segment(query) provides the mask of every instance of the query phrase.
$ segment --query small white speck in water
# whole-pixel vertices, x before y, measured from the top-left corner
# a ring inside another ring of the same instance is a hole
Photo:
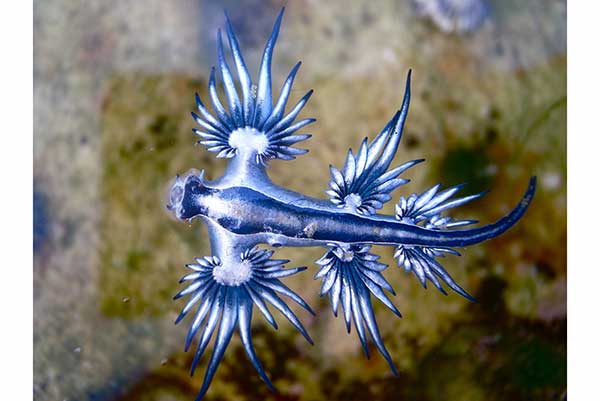
[[[542,186],[546,189],[555,190],[559,188],[562,182],[561,175],[555,172],[550,172],[552,173],[547,173],[541,176]]]
[[[387,47],[382,50],[382,57],[386,62],[391,64],[396,63],[397,63],[398,59],[396,55],[392,49],[388,47]]]
[[[73,352],[78,353],[82,352],[81,351],[81,349],[82,348],[78,347],[74,349]]]
[[[498,169],[497,165],[493,164],[490,164],[486,166],[484,170],[484,173],[489,176],[492,176],[498,173]]]

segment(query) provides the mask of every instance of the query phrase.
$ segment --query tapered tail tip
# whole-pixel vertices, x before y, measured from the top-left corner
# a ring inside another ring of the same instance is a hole
[[[533,197],[533,196],[535,193],[537,182],[537,178],[536,176],[532,176],[530,179],[528,188],[527,193],[529,195],[529,199],[530,201]]]

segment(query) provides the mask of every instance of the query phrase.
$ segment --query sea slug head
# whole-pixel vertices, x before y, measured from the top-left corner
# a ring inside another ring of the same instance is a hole
[[[192,170],[181,176],[177,176],[171,187],[169,195],[169,203],[167,207],[178,219],[185,220],[190,220],[196,217],[202,216],[206,216],[208,212],[207,202],[207,198],[212,197],[217,190],[209,187],[204,179],[204,171],[198,173],[197,170]]]

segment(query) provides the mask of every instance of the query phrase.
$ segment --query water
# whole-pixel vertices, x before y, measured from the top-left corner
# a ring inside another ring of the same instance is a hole
[[[326,300],[318,297],[319,283],[312,279],[321,250],[278,249],[276,257],[292,259],[290,266],[308,265],[310,270],[286,281],[318,312],[315,318],[296,311],[317,343],[309,348],[285,322],[275,332],[258,317],[252,329],[257,351],[281,395],[274,395],[261,383],[235,337],[205,399],[291,399],[296,400],[429,399],[505,400],[560,399],[566,392],[566,28],[565,1],[490,1],[485,21],[467,32],[446,32],[416,11],[412,1],[353,2],[289,2],[273,66],[277,89],[296,60],[303,61],[292,95],[293,102],[312,87],[316,91],[302,116],[318,118],[307,146],[311,152],[292,162],[273,162],[269,173],[278,184],[321,198],[329,180],[328,164],[342,166],[348,146],[356,150],[363,136],[374,136],[400,105],[406,70],[413,68],[413,100],[396,163],[426,157],[410,174],[411,183],[394,193],[394,200],[442,182],[446,187],[468,180],[471,191],[493,189],[486,197],[461,210],[485,223],[496,219],[515,203],[531,174],[538,175],[543,183],[530,210],[521,223],[503,237],[465,251],[463,258],[449,257],[445,265],[460,285],[479,299],[477,304],[422,289],[416,280],[395,267],[391,250],[376,250],[390,266],[384,274],[399,294],[393,299],[405,318],[391,318],[380,303],[374,302],[383,338],[402,375],[391,377],[384,360],[376,352],[366,361],[355,333],[346,334],[342,320],[333,318]],[[187,374],[193,355],[182,351],[187,328],[172,324],[182,304],[172,301],[187,262],[210,253],[205,229],[196,222],[190,226],[171,220],[164,209],[169,180],[192,166],[206,170],[209,180],[219,175],[225,165],[193,143],[191,111],[194,107],[194,93],[207,94],[208,73],[216,58],[216,28],[223,25],[222,8],[228,8],[253,73],[257,71],[262,46],[280,6],[279,2],[111,1],[83,5],[57,0],[34,3],[34,173],[35,181],[34,206],[34,396],[36,400],[193,400],[202,381]]]

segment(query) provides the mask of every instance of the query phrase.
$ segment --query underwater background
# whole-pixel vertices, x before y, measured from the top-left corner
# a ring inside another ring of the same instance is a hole
[[[260,317],[253,320],[253,335],[257,352],[279,393],[270,393],[246,357],[236,334],[204,399],[224,400],[566,400],[566,0],[415,0],[287,1],[109,0],[90,2],[47,0],[34,2],[34,400],[194,400],[201,383],[205,360],[193,378],[187,373],[194,354],[182,352],[187,326],[172,324],[183,304],[172,300],[187,263],[210,252],[206,230],[202,223],[182,224],[170,218],[164,206],[170,179],[192,167],[206,170],[209,180],[221,175],[225,163],[194,144],[194,92],[206,95],[209,70],[216,61],[216,30],[224,25],[223,9],[228,9],[251,71],[255,73],[273,22],[282,4],[287,8],[273,62],[274,86],[278,89],[296,60],[304,61],[291,96],[293,102],[313,87],[316,91],[301,116],[317,118],[305,147],[311,152],[291,162],[272,161],[269,175],[278,184],[314,197],[325,197],[330,165],[342,166],[349,146],[357,149],[364,135],[373,138],[400,106],[407,69],[413,68],[412,103],[395,164],[424,157],[427,161],[402,175],[412,181],[394,193],[394,200],[441,182],[446,186],[467,182],[465,193],[491,189],[487,196],[460,209],[458,215],[491,223],[515,206],[531,174],[539,177],[538,193],[523,220],[503,236],[465,250],[462,257],[449,256],[444,264],[456,281],[479,301],[474,304],[455,294],[444,296],[434,289],[424,290],[416,279],[396,267],[392,249],[375,249],[390,266],[384,273],[398,294],[392,299],[404,316],[399,320],[374,301],[382,337],[401,373],[396,379],[378,352],[365,359],[355,332],[347,334],[342,319],[334,317],[313,276],[323,249],[279,249],[275,257],[291,259],[290,267],[308,265],[308,271],[285,280],[318,312],[315,317],[294,308],[315,341],[312,347],[287,323],[275,331]],[[393,213],[392,201],[383,212]]]

